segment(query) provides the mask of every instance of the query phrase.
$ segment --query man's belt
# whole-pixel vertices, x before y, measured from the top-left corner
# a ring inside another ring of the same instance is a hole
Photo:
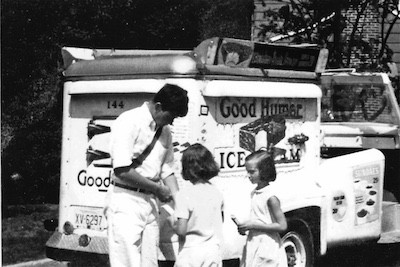
[[[115,186],[125,189],[130,190],[136,192],[147,194],[149,194],[153,193],[149,191],[144,189],[134,187],[123,184],[116,182],[112,181],[111,184],[113,184]]]

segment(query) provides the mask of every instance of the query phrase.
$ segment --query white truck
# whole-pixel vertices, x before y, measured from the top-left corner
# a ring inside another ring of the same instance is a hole
[[[211,150],[220,166],[220,174],[212,180],[220,189],[225,199],[225,219],[233,215],[240,220],[248,215],[252,185],[245,176],[244,157],[263,146],[274,154],[278,176],[274,185],[288,221],[288,230],[282,237],[290,266],[312,266],[316,258],[327,253],[332,247],[369,241],[376,242],[387,232],[392,236],[398,235],[400,227],[399,203],[394,203],[396,216],[386,216],[383,208],[383,193],[385,158],[382,152],[373,148],[337,157],[321,158],[320,148],[324,141],[321,129],[321,107],[322,91],[319,83],[327,53],[313,48],[278,46],[226,38],[212,38],[203,42],[192,51],[152,50],[97,50],[77,48],[62,49],[65,65],[63,129],[59,213],[58,225],[46,246],[47,257],[61,261],[70,261],[72,265],[103,260],[103,264],[107,264],[107,221],[102,212],[112,171],[108,145],[110,126],[115,118],[122,112],[135,107],[148,100],[166,83],[175,83],[189,92],[189,111],[186,117],[176,119],[172,127],[177,175],[181,188],[187,184],[180,176],[180,154],[189,144],[201,143]],[[236,226],[229,218],[224,221],[224,238],[223,255],[226,261],[239,258],[246,238],[238,234]],[[160,261],[173,260],[176,254],[176,237],[161,216]]]
[[[383,152],[385,157],[384,199],[396,201],[400,200],[400,111],[391,82],[387,74],[381,73],[358,73],[353,70],[347,70],[326,72],[321,76],[322,102],[321,126],[324,134],[321,150],[322,157],[328,158],[351,153],[371,148],[376,148]]]

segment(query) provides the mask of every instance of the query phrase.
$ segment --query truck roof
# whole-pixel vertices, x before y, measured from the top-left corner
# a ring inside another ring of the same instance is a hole
[[[268,81],[251,81],[215,80],[207,82],[202,91],[202,96],[215,97],[264,97],[268,95],[276,97],[289,98],[321,98],[321,90],[316,84],[304,83],[298,83],[294,87],[292,83],[282,82],[277,83]],[[164,85],[165,81],[161,79],[146,79],[122,80],[80,81],[80,82],[68,87],[68,94],[73,95],[98,94],[107,94],[112,93],[116,94],[135,93],[145,93],[154,94]]]
[[[215,37],[204,41],[192,50],[145,50],[137,49],[129,50],[95,49],[68,47],[62,49],[65,70],[63,74],[67,80],[99,80],[132,79],[150,77],[195,77],[200,79],[206,77],[212,79],[265,80],[275,80],[307,82],[317,79],[318,75],[316,71],[320,54],[319,49],[307,47],[274,45],[252,42],[243,40]]]

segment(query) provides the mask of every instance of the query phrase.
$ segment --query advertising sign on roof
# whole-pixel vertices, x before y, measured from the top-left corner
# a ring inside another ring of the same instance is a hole
[[[255,43],[254,46],[253,56],[250,62],[249,67],[257,68],[276,69],[296,70],[303,71],[315,71],[316,66],[318,59],[319,53],[319,49],[311,48],[305,48],[285,46],[266,44]]]
[[[298,71],[313,72],[322,72],[324,71],[328,55],[327,49],[320,49],[315,46],[305,45],[301,46],[279,45],[266,43],[254,42],[248,40],[244,40],[228,38],[213,38],[204,41],[194,50],[206,65],[223,65],[236,68],[251,68],[272,69]]]

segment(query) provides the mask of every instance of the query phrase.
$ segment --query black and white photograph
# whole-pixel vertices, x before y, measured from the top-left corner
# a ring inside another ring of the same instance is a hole
[[[1,266],[9,267],[400,267],[400,0],[34,0],[1,0],[1,15]]]

